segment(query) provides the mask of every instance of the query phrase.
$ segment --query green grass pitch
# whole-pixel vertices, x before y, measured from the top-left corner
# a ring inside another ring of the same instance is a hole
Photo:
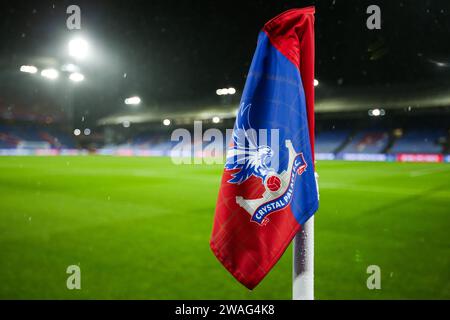
[[[215,205],[222,169],[222,165],[173,165],[169,158],[127,158],[87,156],[80,157],[0,157],[0,298],[139,299],[291,299],[291,265],[292,253],[290,248],[272,271],[254,291],[249,291],[232,278],[208,249]],[[450,299],[450,164],[369,163],[347,162],[319,162],[317,166],[320,176],[321,205],[316,217],[316,240],[315,275],[316,299],[414,299],[421,298]],[[66,285],[66,267],[74,264],[81,266],[81,290],[67,290]],[[381,269],[381,290],[367,290],[368,265],[378,265]]]

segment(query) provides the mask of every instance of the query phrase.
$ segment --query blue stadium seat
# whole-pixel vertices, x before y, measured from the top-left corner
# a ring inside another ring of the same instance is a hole
[[[315,140],[315,151],[318,153],[333,153],[345,142],[349,135],[349,132],[345,130],[336,130],[334,131],[326,131],[318,133]]]
[[[412,130],[408,131],[400,138],[396,141],[390,151],[390,153],[441,153],[443,150],[443,146],[437,142],[442,136],[445,140],[446,134],[445,130],[439,129],[424,129],[422,130]]]
[[[357,133],[352,139],[350,143],[346,145],[344,149],[340,152],[347,153],[382,153],[387,146],[389,142],[389,135],[387,132],[379,130],[368,130]]]

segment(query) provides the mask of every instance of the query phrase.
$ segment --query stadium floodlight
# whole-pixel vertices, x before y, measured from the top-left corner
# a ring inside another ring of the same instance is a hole
[[[123,127],[125,128],[129,128],[131,124],[131,122],[127,120],[126,120],[122,122]]]
[[[81,130],[79,129],[75,129],[73,132],[73,133],[75,136],[79,136],[81,134]]]
[[[220,96],[223,95],[234,95],[236,93],[236,89],[232,87],[228,88],[224,88],[218,89],[216,90],[216,94]]]
[[[368,112],[369,116],[377,117],[382,116],[386,115],[385,114],[385,110],[383,109],[376,108],[374,109],[370,109]]]
[[[316,88],[319,84],[319,81],[316,79],[314,79],[314,85]]]
[[[379,109],[375,109],[373,110],[372,111],[372,115],[375,116],[380,116],[381,113]]]
[[[163,122],[164,127],[165,126],[169,126],[171,123],[170,119],[164,119]]]
[[[80,82],[84,80],[84,75],[80,73],[74,72],[69,75],[69,79],[74,82]]]
[[[69,50],[69,55],[77,59],[84,59],[87,55],[89,46],[88,45],[87,41],[81,38],[75,38],[70,41],[68,46]]]
[[[126,105],[137,105],[141,103],[141,101],[140,97],[136,96],[131,97],[127,98],[126,98],[124,102],[125,102]]]
[[[23,65],[20,67],[20,71],[26,73],[34,74],[37,73],[38,69],[34,66],[28,65]]]
[[[219,123],[220,122],[220,118],[217,116],[216,116],[212,118],[212,122],[215,123]]]
[[[58,78],[59,76],[59,74],[57,70],[53,69],[45,69],[41,71],[41,76],[42,76],[48,79],[53,80]]]
[[[83,133],[85,134],[83,135],[89,136],[91,134],[91,130],[89,128],[85,128]]]

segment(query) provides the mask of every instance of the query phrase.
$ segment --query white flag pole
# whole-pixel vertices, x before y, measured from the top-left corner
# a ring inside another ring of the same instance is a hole
[[[295,236],[293,244],[293,300],[314,300],[314,216],[312,216],[304,225],[301,231]]]
[[[314,300],[314,215],[302,226],[302,230],[296,234],[293,243],[293,300]],[[315,172],[315,177],[318,200],[320,199],[318,181],[319,175]]]

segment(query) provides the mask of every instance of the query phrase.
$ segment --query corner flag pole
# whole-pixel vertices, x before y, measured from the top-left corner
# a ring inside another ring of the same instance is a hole
[[[293,300],[314,300],[314,216],[312,216],[304,225],[302,229],[295,237],[293,243],[293,248],[294,252],[293,257]]]

